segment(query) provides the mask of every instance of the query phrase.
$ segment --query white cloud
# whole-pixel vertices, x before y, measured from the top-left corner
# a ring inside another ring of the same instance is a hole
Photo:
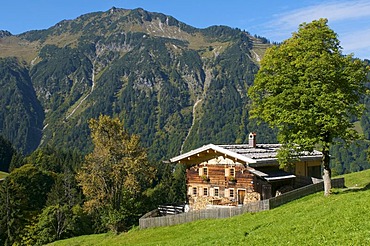
[[[347,20],[353,20],[366,17],[370,17],[370,1],[364,1],[346,1],[323,3],[316,5],[288,12],[281,14],[275,16],[274,25],[281,28],[297,28],[300,23],[306,22],[310,22],[313,20],[321,18],[327,18],[330,22],[334,22]]]
[[[366,27],[368,28],[361,30],[347,33],[344,35],[340,37],[341,43],[342,48],[343,46],[344,52],[345,54],[352,53],[354,53],[355,57],[358,57],[363,59],[365,58],[370,59],[370,27]]]
[[[370,28],[368,29],[354,32],[346,35],[341,38],[341,44],[345,49],[352,50],[360,48],[370,48]]]
[[[329,21],[329,26],[335,26],[334,30],[339,36],[345,54],[352,53],[361,58],[370,58],[370,54],[367,55],[370,50],[370,1],[366,0],[347,0],[343,1],[328,1],[306,7],[288,11],[274,15],[271,21],[264,25],[265,31],[261,34],[275,41],[281,41],[290,37],[291,37],[291,33],[298,30],[299,24],[321,18],[327,18]]]

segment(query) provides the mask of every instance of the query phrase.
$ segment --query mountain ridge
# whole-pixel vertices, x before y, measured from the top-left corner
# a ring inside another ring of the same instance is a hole
[[[139,8],[131,10],[113,8],[107,11],[84,14],[72,20],[64,20],[47,29],[30,31],[17,35],[6,33],[0,40],[0,56],[5,57],[15,56],[28,69],[30,78],[38,99],[44,111],[45,115],[40,145],[51,144],[63,146],[65,142],[77,142],[84,147],[88,141],[88,129],[86,123],[89,117],[96,117],[101,113],[113,115],[125,118],[127,127],[134,133],[139,134],[148,147],[154,143],[160,147],[162,141],[167,142],[177,141],[172,153],[200,144],[192,142],[206,141],[207,136],[193,136],[192,131],[200,132],[210,124],[202,125],[202,117],[209,117],[203,107],[210,109],[209,90],[212,94],[223,87],[232,90],[238,98],[227,98],[232,101],[238,100],[246,95],[246,85],[244,76],[249,76],[249,86],[258,67],[258,53],[250,51],[255,43],[263,44],[263,41],[240,30],[222,26],[216,26],[200,29],[188,25],[170,16],[159,13],[151,13]],[[234,70],[232,77],[239,76],[237,88],[234,82],[226,83],[228,70],[224,75],[225,66],[219,64],[232,59],[230,55],[239,57],[239,63],[244,64],[238,76]],[[83,125],[83,135],[73,130],[68,124],[78,127]],[[238,108],[237,113],[241,113],[244,102],[233,106]],[[143,98],[145,102],[138,102],[130,94]],[[237,127],[242,119],[238,117],[233,124]],[[218,89],[212,87],[215,81],[220,84]],[[235,141],[235,133],[226,141]],[[196,111],[200,118],[192,118]],[[226,102],[218,103],[225,109]],[[149,108],[145,114],[141,108]],[[217,127],[225,127],[226,122]],[[162,153],[166,155],[167,150],[163,149]],[[173,135],[170,140],[166,134]],[[96,106],[96,101],[100,102],[100,106]],[[29,149],[24,152],[29,153],[33,149]],[[223,92],[217,96],[225,96]],[[78,141],[79,136],[84,140]]]
[[[269,129],[265,124],[259,125],[248,119],[248,106],[249,102],[247,91],[252,84],[265,50],[272,45],[266,38],[251,35],[245,31],[225,26],[212,26],[205,28],[195,28],[164,14],[148,12],[142,9],[129,10],[113,8],[106,11],[84,14],[72,20],[64,20],[47,29],[30,31],[15,35],[5,31],[1,31],[0,46],[0,62],[6,67],[8,63],[12,63],[25,70],[25,76],[15,76],[23,83],[30,85],[35,95],[28,103],[17,103],[6,100],[0,100],[1,109],[0,132],[25,154],[32,152],[38,146],[52,145],[61,148],[76,148],[87,154],[92,149],[87,121],[104,114],[121,118],[129,132],[139,135],[143,144],[148,150],[150,158],[154,160],[162,160],[208,143],[223,144],[243,143],[247,141],[247,134],[251,131],[257,132],[259,143],[271,143],[277,141],[273,130]],[[0,93],[0,98],[23,98],[15,83],[9,83],[4,77],[18,72],[7,69],[4,73],[2,83],[3,89]],[[6,113],[7,108],[14,108],[14,117]],[[365,133],[370,132],[367,126],[361,123]],[[341,160],[337,165],[343,171]],[[362,164],[362,168],[369,164]]]

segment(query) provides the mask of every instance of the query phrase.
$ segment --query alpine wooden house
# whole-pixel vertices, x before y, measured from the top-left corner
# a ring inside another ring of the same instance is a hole
[[[241,205],[249,202],[263,199],[267,199],[287,190],[298,187],[301,180],[313,180],[307,177],[321,178],[321,163],[322,153],[317,151],[302,153],[298,161],[288,171],[279,169],[279,165],[276,157],[277,151],[281,146],[280,144],[256,144],[256,134],[252,133],[249,136],[249,144],[231,145],[219,145],[209,144],[170,159],[171,163],[180,163],[187,166],[186,177],[188,201],[191,209],[201,209],[211,205]]]

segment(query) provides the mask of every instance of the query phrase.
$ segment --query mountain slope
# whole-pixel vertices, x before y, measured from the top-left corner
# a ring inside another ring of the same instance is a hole
[[[73,147],[86,151],[90,149],[89,131],[87,125],[88,119],[103,114],[115,115],[125,120],[125,124],[129,131],[140,135],[143,143],[148,147],[152,158],[163,159],[178,154],[181,149],[186,150],[209,142],[222,143],[245,142],[245,132],[259,129],[247,120],[247,88],[252,84],[254,76],[258,69],[258,59],[269,45],[243,31],[222,26],[215,26],[204,29],[197,29],[178,21],[172,17],[157,13],[150,13],[141,9],[127,10],[113,8],[108,11],[86,14],[74,20],[63,21],[46,30],[32,31],[15,36],[8,33],[0,39],[0,55],[5,56],[14,56],[25,64],[34,89],[45,114],[41,145],[49,144]],[[17,52],[21,42],[24,50],[21,54]],[[274,140],[267,134],[266,140]]]
[[[15,58],[0,58],[0,88],[2,88],[0,91],[0,134],[7,138],[12,140],[14,147],[22,151],[27,152],[33,150],[38,146],[41,139],[41,132],[43,127],[44,113],[39,101],[37,99],[32,83],[27,70],[24,65],[19,63]]]

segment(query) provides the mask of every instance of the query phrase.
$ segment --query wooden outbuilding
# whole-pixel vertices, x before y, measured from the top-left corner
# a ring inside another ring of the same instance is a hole
[[[250,202],[263,199],[267,199],[289,190],[296,188],[310,182],[316,178],[321,178],[321,165],[322,153],[318,151],[308,152],[301,153],[298,161],[293,164],[289,169],[283,170],[279,169],[279,164],[276,156],[281,144],[256,144],[256,134],[252,133],[249,136],[249,144],[227,145],[219,145],[209,144],[170,159],[171,163],[179,163],[187,166],[186,174],[187,192],[188,202],[191,209],[201,209],[211,205],[241,205]]]

